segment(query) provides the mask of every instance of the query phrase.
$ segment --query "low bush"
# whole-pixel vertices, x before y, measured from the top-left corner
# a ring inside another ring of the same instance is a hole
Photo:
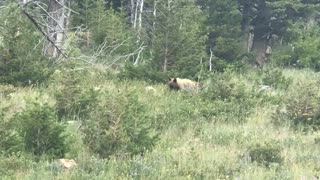
[[[168,78],[166,74],[158,71],[152,70],[153,69],[146,65],[135,66],[131,64],[126,64],[125,68],[119,73],[118,77],[123,80],[123,79],[132,80],[143,80],[147,82],[154,83],[162,83],[166,82]]]
[[[17,90],[16,89],[13,85],[0,85],[0,95],[4,95],[2,96],[6,97],[12,93],[13,93]]]
[[[283,46],[281,47],[277,47],[273,52],[271,58],[271,63],[276,66],[281,67],[285,67],[296,66],[296,68],[299,64],[297,62],[298,57],[293,53],[292,48],[294,47],[287,46]]]
[[[0,48],[0,83],[3,83],[17,85],[27,85],[37,83],[45,82],[53,71],[52,62],[46,57],[42,55],[41,44],[44,41],[41,41],[41,35],[35,31],[35,29],[32,24],[22,12],[21,14],[21,9],[14,2],[10,2],[6,4],[6,8],[1,9],[0,27],[6,27],[1,29],[0,34],[1,39]]]
[[[64,126],[58,123],[58,120],[54,109],[47,104],[43,104],[32,102],[27,105],[27,109],[15,115],[12,120],[15,123],[19,136],[23,139],[25,151],[38,156],[47,155],[45,156],[53,158],[58,157],[63,157],[67,151],[68,147],[65,141],[67,137],[64,134]]]
[[[295,48],[294,54],[298,63],[299,67],[314,69],[312,70],[319,71],[320,69],[320,65],[319,61],[320,55],[319,49],[320,50],[319,44],[320,42],[320,37],[319,39],[320,32],[319,28],[316,27],[318,26],[313,26],[304,32],[302,36],[294,44]]]
[[[158,134],[152,126],[152,118],[148,113],[149,111],[146,105],[142,104],[138,99],[137,94],[128,88],[127,90],[112,94],[107,94],[103,96],[100,104],[90,114],[88,119],[84,121],[82,129],[84,136],[84,142],[93,152],[98,154],[102,157],[108,157],[111,155],[130,155],[139,154],[151,149],[154,144],[156,143]]]
[[[203,89],[200,93],[201,98],[208,103],[213,104],[211,112],[216,112],[213,114],[218,115],[227,121],[231,122],[232,121],[244,122],[247,116],[250,112],[253,107],[255,107],[256,102],[255,98],[255,94],[250,86],[247,86],[244,82],[237,80],[231,78],[235,75],[230,72],[226,72],[221,74],[217,73],[210,75],[204,85]]]
[[[4,113],[5,109],[1,109],[0,112],[0,154],[5,155],[10,155],[10,154],[19,152],[24,150],[24,144],[23,139],[19,134],[16,128],[16,124],[11,120],[8,120],[4,118]]]
[[[320,129],[320,107],[319,103],[320,99],[320,88],[317,84],[319,83],[311,80],[309,81],[298,82],[294,89],[284,97],[282,105],[279,105],[274,114],[273,113],[273,118],[274,122],[279,124],[288,122],[295,127],[304,126],[302,127],[307,128]]]
[[[239,99],[237,100],[243,99],[247,99],[250,95],[251,91],[250,87],[248,88],[244,82],[237,80],[232,79],[236,75],[231,72],[232,71],[227,71],[223,73],[215,73],[208,75],[208,76],[203,85],[203,92],[202,90],[201,95],[204,99],[217,100],[224,100]]]
[[[1,179],[12,179],[13,175],[20,173],[22,174],[28,172],[30,167],[29,166],[35,163],[31,160],[21,155],[17,154],[13,154],[9,156],[0,156],[0,175]],[[9,178],[10,177],[12,178]]]
[[[258,82],[259,84],[268,85],[275,88],[286,89],[287,89],[292,82],[292,79],[284,76],[282,70],[277,68],[272,69],[268,68],[261,72],[261,82]]]
[[[248,153],[250,160],[264,166],[269,167],[274,163],[280,164],[283,162],[283,158],[281,155],[281,148],[275,143],[257,143],[259,144],[255,144],[248,148]]]
[[[60,72],[63,77],[59,77],[58,83],[60,83],[61,88],[57,91],[53,92],[56,99],[56,107],[59,119],[66,118],[74,119],[75,117],[82,118],[86,118],[90,111],[95,107],[99,93],[99,90],[94,88],[87,85],[83,85],[79,82],[81,82],[81,78],[85,78],[82,72],[71,69],[67,69]]]

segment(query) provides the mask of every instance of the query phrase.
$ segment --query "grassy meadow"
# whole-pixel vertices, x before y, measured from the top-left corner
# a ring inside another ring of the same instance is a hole
[[[52,108],[57,123],[63,125],[67,149],[64,157],[76,160],[78,167],[68,170],[59,169],[54,163],[54,159],[43,154],[37,157],[27,152],[5,149],[6,153],[0,158],[0,179],[147,179],[318,179],[320,175],[320,122],[319,118],[320,110],[320,74],[305,70],[284,69],[266,70],[249,70],[245,72],[227,71],[223,73],[213,73],[202,81],[204,86],[199,93],[169,91],[165,83],[151,84],[143,81],[118,79],[115,74],[99,69],[66,70],[56,71],[46,85],[32,85],[24,87],[15,87],[7,85],[0,85],[0,107],[2,114],[2,126],[0,132],[2,146],[7,144],[5,138],[13,137],[15,126],[10,126],[10,121],[16,120],[17,114],[32,110],[31,106]],[[259,92],[260,85],[272,85],[271,91]],[[145,86],[153,86],[157,91],[146,91]]]

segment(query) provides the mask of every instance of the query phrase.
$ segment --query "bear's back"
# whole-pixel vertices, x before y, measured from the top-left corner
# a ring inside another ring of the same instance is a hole
[[[197,89],[198,85],[198,83],[188,79],[183,79],[177,78],[177,83],[179,86],[181,90],[189,91]]]

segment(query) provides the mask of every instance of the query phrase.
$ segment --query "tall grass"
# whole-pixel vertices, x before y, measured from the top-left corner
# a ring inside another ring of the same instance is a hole
[[[207,93],[203,94],[195,94],[184,92],[170,92],[165,84],[154,85],[155,91],[146,92],[144,87],[149,84],[142,81],[121,81],[115,78],[105,78],[97,72],[93,72],[81,77],[79,85],[82,89],[90,87],[99,89],[99,98],[104,98],[106,94],[113,94],[124,95],[120,92],[132,93],[138,97],[137,102],[141,103],[147,110],[147,116],[152,126],[159,134],[159,138],[152,149],[147,150],[143,153],[135,155],[117,154],[102,158],[91,150],[83,141],[84,134],[78,124],[68,124],[67,131],[71,148],[65,157],[75,159],[79,167],[67,171],[56,169],[52,160],[44,159],[37,162],[25,155],[3,156],[0,161],[0,172],[4,179],[37,179],[41,178],[66,179],[306,179],[319,178],[320,174],[319,156],[320,152],[320,133],[316,130],[303,128],[303,124],[295,127],[289,119],[282,118],[276,113],[280,106],[286,107],[285,98],[296,98],[299,82],[317,82],[319,74],[304,70],[281,70],[283,77],[292,79],[287,89],[279,88],[274,88],[272,93],[258,94],[257,90],[263,81],[259,73],[253,71],[243,74],[231,72],[231,78],[220,83],[227,83],[225,87],[231,87],[229,96],[225,99],[220,99]],[[55,107],[56,100],[52,94],[62,86],[60,78],[58,74],[48,87],[18,88],[13,92],[6,95],[0,90],[1,108],[11,107],[5,111],[5,119],[9,119],[16,111],[22,111],[25,107],[24,99],[29,98],[36,99],[40,102],[47,102]],[[274,117],[283,123],[275,123]],[[86,119],[74,118],[69,120],[82,120]],[[5,162],[16,163],[11,165]],[[318,83],[313,86],[320,87]],[[214,86],[209,82],[208,86]]]

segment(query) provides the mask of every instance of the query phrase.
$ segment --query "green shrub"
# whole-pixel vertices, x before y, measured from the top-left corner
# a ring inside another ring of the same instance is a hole
[[[81,172],[81,174],[84,172],[91,175],[97,175],[101,174],[105,170],[107,166],[108,160],[100,158],[90,154],[81,154],[81,157],[77,159],[78,168]]]
[[[299,63],[297,64],[301,67],[310,68],[315,70],[318,71],[320,70],[320,64],[319,60],[320,56],[320,47],[319,45],[320,41],[319,34],[320,36],[320,31],[316,24],[314,26],[305,31],[298,40],[294,43],[295,49],[294,54],[296,58],[296,59]]]
[[[318,82],[306,81],[298,82],[293,92],[287,94],[283,100],[283,105],[278,106],[278,107],[274,114],[273,113],[273,118],[274,122],[280,124],[284,122],[288,122],[295,127],[304,126],[302,127],[306,128],[310,127],[314,129],[320,129],[320,107],[319,103],[320,99],[320,87],[317,86]]]
[[[6,179],[5,177],[12,177],[8,179],[12,179],[13,174],[26,172],[28,171],[28,167],[31,163],[32,165],[32,161],[28,159],[27,158],[17,154],[12,154],[14,155],[6,156],[0,156],[0,175],[1,179]]]
[[[209,76],[204,85],[204,89],[200,95],[206,99],[216,100],[220,100],[243,99],[249,98],[247,97],[250,96],[251,91],[243,82],[234,80],[231,78],[235,75],[230,71],[228,71],[224,73],[214,73],[210,75]]]
[[[87,144],[92,151],[98,154],[102,157],[108,157],[115,154],[119,155],[122,154],[126,154],[130,155],[142,153],[146,150],[151,149],[156,142],[157,138],[157,134],[152,127],[152,120],[148,113],[149,111],[147,107],[138,100],[138,95],[131,91],[127,90],[124,92],[120,92],[113,94],[108,94],[102,98],[101,104],[96,107],[94,111],[91,112],[88,120],[84,121],[83,127],[84,139],[85,144]]]
[[[8,63],[2,66],[0,66],[0,83],[12,84],[16,86],[24,86],[32,84],[38,84],[47,81],[50,75],[53,71],[53,68],[49,65],[48,61],[49,61],[47,58],[43,57],[30,57],[20,56],[15,59],[10,59],[12,60]]]
[[[12,93],[13,93],[17,90],[16,89],[13,85],[0,85],[0,95],[4,95],[2,96],[6,97]]]
[[[32,24],[21,11],[18,6],[14,3],[7,2],[7,7],[1,9],[0,23],[0,27],[6,27],[1,29],[0,34],[1,39],[0,50],[0,83],[7,83],[17,85],[27,85],[30,83],[40,83],[47,80],[52,71],[51,61],[47,58],[42,55],[41,49],[39,43],[42,37],[35,30]]]
[[[136,66],[133,65],[128,63],[123,70],[119,73],[118,77],[121,79],[136,80],[143,80],[147,82],[154,83],[162,83],[166,82],[168,78],[164,73],[157,71],[154,70],[150,67],[146,65],[142,65]]]
[[[62,133],[64,133],[64,126],[58,123],[58,120],[54,109],[47,104],[40,104],[35,102],[27,104],[27,109],[22,112],[15,115],[12,120],[15,122],[20,136],[23,138],[25,150],[37,156],[46,155],[50,157],[63,157],[68,149],[66,142],[65,144],[66,136]]]
[[[19,134],[16,128],[16,126],[13,122],[13,121],[5,119],[4,116],[4,112],[2,112],[6,109],[1,109],[0,112],[0,154],[5,155],[9,155],[13,153],[16,153],[20,151],[24,150],[24,144],[23,139]]]
[[[228,71],[221,74],[217,73],[210,75],[208,79],[204,84],[203,90],[200,93],[201,98],[208,103],[213,104],[211,114],[217,116],[221,119],[223,119],[226,121],[231,121],[244,122],[247,116],[255,105],[256,104],[255,95],[252,90],[252,88],[247,86],[244,82],[232,79],[233,73]]]
[[[59,119],[61,120],[63,117],[72,119],[76,117],[79,118],[86,118],[89,113],[96,104],[99,93],[99,90],[93,88],[86,85],[82,85],[81,82],[85,76],[81,72],[71,69],[67,69],[69,70],[64,70],[60,72],[63,76],[59,83],[61,83],[61,90],[55,91],[54,95],[56,99],[56,107]]]
[[[216,40],[214,49],[215,55],[223,59],[226,61],[232,62],[233,60],[237,58],[237,56],[241,53],[241,49],[240,48],[239,43],[237,40],[226,38],[218,37]]]
[[[284,76],[281,69],[276,68],[272,69],[268,68],[264,70],[263,69],[262,74],[261,83],[264,85],[268,85],[272,87],[277,88],[287,89],[292,82],[292,79]]]
[[[288,46],[284,46],[280,47],[274,48],[276,50],[272,53],[271,60],[272,64],[273,64],[280,67],[285,67],[296,66],[298,65],[296,61],[297,61],[298,58],[296,56],[293,52],[292,49],[292,47]]]
[[[270,167],[271,164],[276,163],[281,164],[283,161],[283,159],[281,155],[281,148],[275,143],[266,143],[260,144],[256,144],[248,148],[248,150],[249,158],[250,158],[252,162],[256,162],[261,165],[263,165],[267,167]]]
[[[304,25],[298,22],[294,24],[291,30],[296,29],[297,36],[295,37],[290,46],[281,45],[280,47],[274,48],[275,50],[272,55],[272,62],[277,65],[284,66],[292,66],[300,68],[309,68],[318,71],[320,70],[320,60],[319,62],[320,54],[320,49],[319,45],[320,41],[319,34],[320,36],[320,30],[316,24],[304,30],[300,29],[304,27]]]

